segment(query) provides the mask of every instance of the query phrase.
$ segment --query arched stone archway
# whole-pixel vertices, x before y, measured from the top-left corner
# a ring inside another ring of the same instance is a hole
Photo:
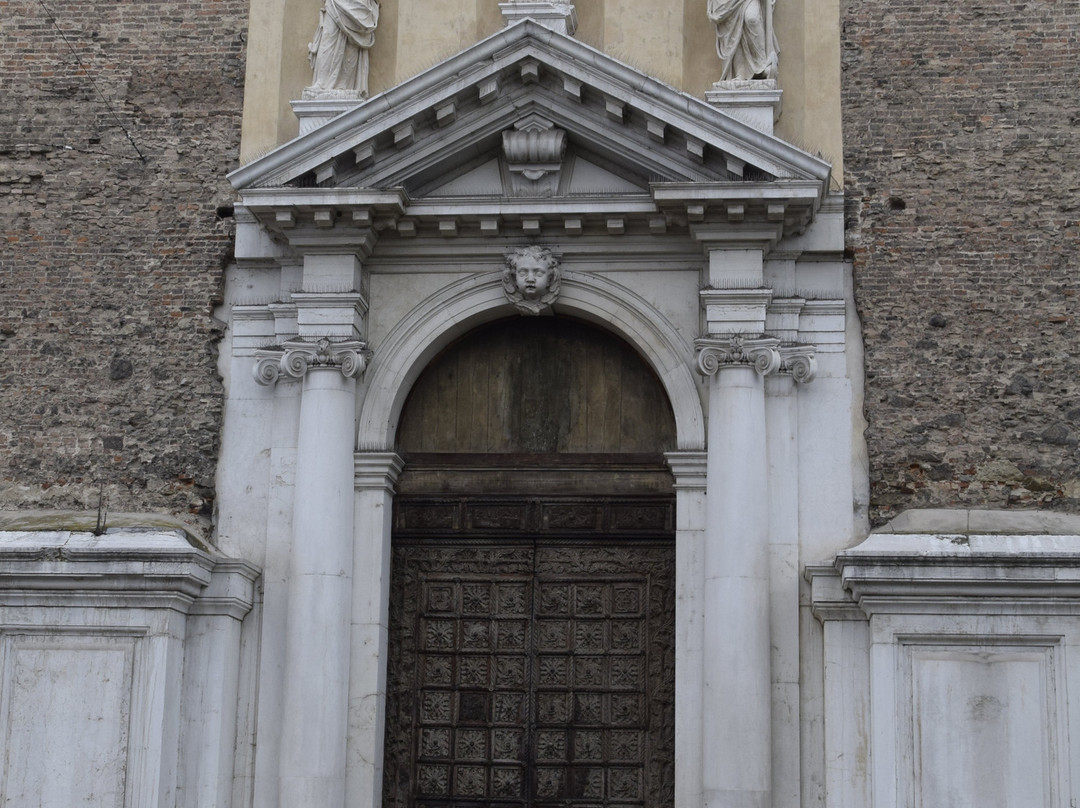
[[[378,346],[367,373],[367,394],[361,406],[357,442],[358,451],[386,451],[392,448],[401,410],[409,390],[427,363],[447,345],[472,328],[505,315],[512,310],[504,296],[498,273],[470,277],[450,284],[414,308]],[[677,450],[698,452],[704,448],[705,434],[702,407],[692,372],[694,351],[692,344],[676,330],[658,310],[634,292],[604,277],[580,272],[564,271],[556,312],[604,326],[628,342],[645,358],[666,392],[675,416]]]

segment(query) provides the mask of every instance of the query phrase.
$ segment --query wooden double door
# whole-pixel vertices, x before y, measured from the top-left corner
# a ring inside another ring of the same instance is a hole
[[[467,542],[429,538],[397,541],[393,553],[385,790],[385,805],[433,808],[456,806],[525,807],[671,806],[673,802],[674,734],[674,549],[670,540],[598,541],[518,536]]]
[[[384,791],[386,808],[669,808],[673,803],[674,735],[674,494],[663,453],[674,446],[675,424],[665,393],[654,373],[630,346],[595,326],[558,317],[516,318],[490,323],[470,333],[432,360],[411,391],[400,418],[397,448],[405,463],[394,501]]]

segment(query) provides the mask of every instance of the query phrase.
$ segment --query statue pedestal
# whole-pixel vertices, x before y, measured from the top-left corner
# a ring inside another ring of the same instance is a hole
[[[705,95],[708,102],[725,112],[770,136],[773,132],[774,123],[780,118],[782,93],[775,79],[762,79],[760,80],[736,80],[715,82],[711,90],[707,90]]]
[[[334,96],[311,97],[305,89],[304,99],[290,101],[291,108],[299,120],[299,134],[304,135],[343,113],[357,106],[365,100],[356,91],[336,91]]]
[[[578,24],[575,6],[572,2],[553,0],[510,0],[499,4],[506,25],[510,25],[528,17],[543,26],[569,36],[573,36]]]

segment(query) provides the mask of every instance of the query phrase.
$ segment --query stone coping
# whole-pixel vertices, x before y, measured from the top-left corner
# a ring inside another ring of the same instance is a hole
[[[960,509],[914,509],[905,511],[883,526],[872,532],[871,537],[877,534],[994,534],[1068,536],[1080,536],[1080,514],[1030,510]]]
[[[45,539],[45,535],[65,535],[88,534],[98,540],[97,544],[83,546],[103,548],[110,545],[117,548],[128,543],[130,547],[149,547],[148,542],[161,542],[165,539],[149,537],[171,535],[174,541],[178,536],[184,546],[216,555],[216,550],[198,538],[180,518],[165,514],[108,512],[106,522],[106,529],[101,536],[94,536],[98,516],[96,511],[39,510],[35,511],[0,511],[0,547],[8,547],[16,535],[29,534],[26,538],[18,541],[38,542],[37,547],[56,546],[56,539]],[[60,544],[71,541],[65,538]],[[36,534],[36,539],[28,537]]]

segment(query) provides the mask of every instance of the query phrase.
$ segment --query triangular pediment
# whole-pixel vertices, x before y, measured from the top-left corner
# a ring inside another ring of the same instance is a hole
[[[531,115],[538,115],[567,135],[568,149],[610,174],[651,182],[767,181],[773,179],[828,180],[828,164],[705,103],[678,91],[578,41],[527,20],[507,28],[391,90],[376,96],[229,175],[237,189],[298,186],[429,189],[467,165],[470,171],[500,154],[503,133]]]
[[[593,199],[607,210],[645,215],[681,208],[683,218],[693,222],[697,208],[727,210],[730,221],[741,221],[751,212],[761,219],[803,228],[828,191],[829,164],[702,101],[687,95],[572,38],[527,20],[510,26],[444,62],[331,119],[229,175],[250,210],[326,205],[357,207],[373,195],[395,192],[397,215],[422,217],[444,211],[447,200],[462,200],[476,216],[496,210],[481,206],[483,199],[494,205],[510,200],[518,211],[539,200],[572,202]]]

